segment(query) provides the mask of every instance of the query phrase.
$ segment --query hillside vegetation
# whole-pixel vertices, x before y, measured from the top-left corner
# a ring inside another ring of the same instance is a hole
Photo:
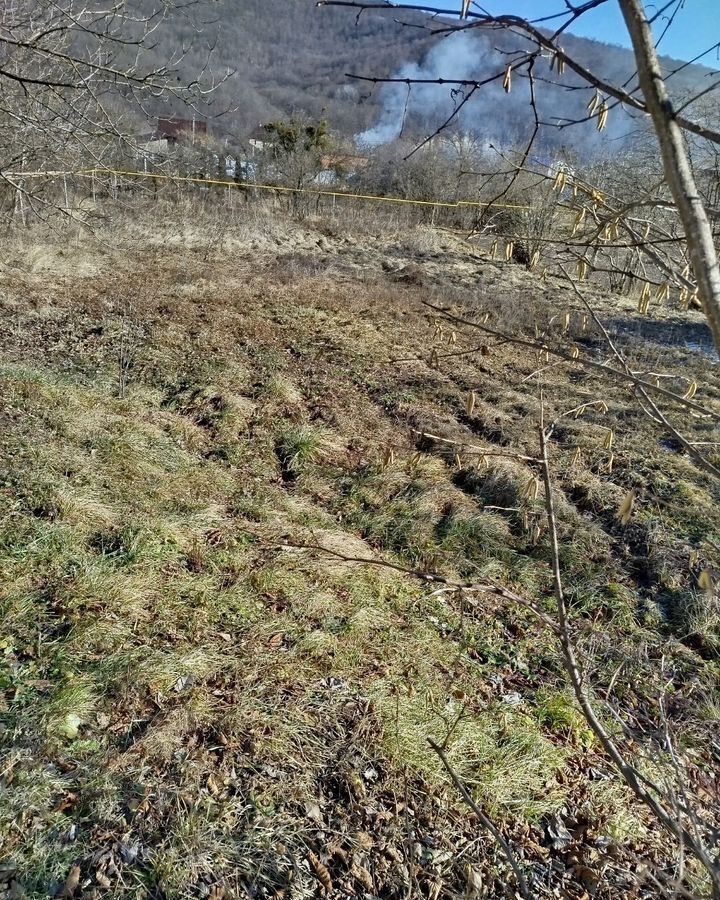
[[[515,896],[507,861],[464,805],[427,740],[433,738],[514,847],[536,896],[600,897],[656,896],[654,883],[637,872],[674,871],[666,838],[618,780],[573,702],[555,637],[531,610],[489,594],[468,596],[364,560],[505,586],[553,614],[550,560],[532,466],[502,453],[536,455],[541,399],[547,421],[594,399],[605,402],[560,419],[551,448],[564,573],[576,640],[608,726],[649,773],[660,763],[653,742],[659,697],[694,790],[709,797],[717,789],[718,601],[698,588],[698,572],[716,560],[720,536],[719,486],[647,418],[634,399],[567,364],[547,365],[510,344],[489,339],[481,354],[468,354],[474,335],[438,329],[424,302],[438,303],[501,328],[568,317],[569,337],[590,354],[600,345],[568,286],[498,261],[449,232],[340,218],[297,222],[254,206],[222,211],[223,223],[177,204],[138,212],[129,225],[90,238],[39,232],[6,239],[2,275],[0,537],[0,706],[4,718],[0,805],[0,882],[7,897],[406,897]],[[697,399],[720,412],[720,381],[713,357],[689,346],[706,328],[698,316],[658,304],[650,321],[634,313],[634,302],[598,293],[592,301],[635,367],[698,384]],[[711,423],[687,416],[682,428],[696,442],[717,440]],[[638,497],[632,518],[623,525],[617,512],[631,487]]]
[[[192,48],[179,66],[184,78],[194,77],[206,61],[207,49],[213,48],[212,67],[219,74],[231,69],[236,74],[212,96],[208,113],[219,117],[211,124],[214,131],[242,140],[261,123],[295,115],[326,116],[340,135],[349,138],[375,125],[389,99],[381,87],[346,78],[349,73],[381,78],[397,74],[407,66],[420,68],[426,77],[465,78],[486,74],[496,46],[509,51],[525,46],[520,37],[479,30],[463,38],[462,53],[454,42],[432,37],[432,31],[443,23],[437,19],[410,11],[364,11],[358,19],[355,10],[328,7],[317,9],[314,0],[219,0],[170,19],[158,36],[158,57],[165,61],[180,46]],[[527,137],[530,121],[526,91],[519,85],[510,99],[491,87],[481,92],[468,108],[466,127],[476,130],[481,138],[497,139],[495,115],[506,121],[504,138]],[[635,73],[632,52],[609,43],[613,35],[600,35],[597,41],[566,35],[566,50],[600,76],[621,84]],[[416,90],[409,108],[408,134],[442,123],[454,103],[449,88],[429,94]],[[550,116],[583,117],[589,96],[545,85],[540,93],[541,109]],[[683,98],[692,89],[704,86],[707,69],[690,65],[677,74],[668,84],[676,95]],[[564,131],[558,141],[570,146],[591,146],[593,128]],[[626,120],[625,130],[636,130],[639,124]],[[668,71],[676,67],[670,59],[663,60]],[[404,89],[398,119],[406,102]],[[577,84],[568,73],[567,86]],[[610,124],[624,116],[619,111]]]
[[[371,90],[353,85],[344,77],[347,71],[370,64],[384,72],[394,69],[400,61],[422,55],[428,47],[427,35],[418,29],[405,29],[391,18],[368,10],[356,25],[355,16],[343,10],[319,10],[312,0],[245,0],[242,4],[221,0],[192,11],[192,16],[173,16],[164,27],[157,47],[158,57],[164,59],[173,48],[183,45],[191,48],[181,63],[181,73],[196,73],[205,60],[209,46],[213,48],[212,65],[215,72],[233,71],[233,77],[212,96],[208,114],[222,116],[213,123],[213,130],[243,139],[262,123],[295,115],[327,116],[342,134],[349,136],[372,125],[379,112],[378,100]],[[425,18],[408,12],[406,20],[418,22]]]

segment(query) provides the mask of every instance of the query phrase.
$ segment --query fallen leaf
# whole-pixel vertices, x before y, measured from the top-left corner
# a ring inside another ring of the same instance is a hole
[[[217,547],[222,547],[224,543],[224,538],[222,532],[218,529],[212,529],[206,533],[205,537],[207,542],[210,546]]]
[[[439,879],[432,882],[431,883],[428,890],[428,900],[437,900],[445,884]]]
[[[572,836],[570,832],[567,828],[558,814],[555,814],[547,825],[547,833],[553,848],[559,850],[564,848],[572,842]]]
[[[374,885],[372,877],[369,871],[364,867],[355,862],[353,862],[351,869],[351,873],[365,888],[370,893],[374,893]]]
[[[323,824],[323,816],[319,804],[313,801],[309,801],[305,803],[305,810],[307,817],[319,824]]]
[[[328,869],[317,856],[311,850],[308,854],[308,859],[314,873],[328,895],[332,892],[332,881]]]
[[[372,836],[367,832],[361,831],[356,834],[355,838],[358,845],[361,849],[368,850],[372,849],[374,845],[374,840]]]
[[[600,880],[600,874],[596,871],[587,866],[579,864],[574,867],[573,873],[576,878],[592,890],[596,887]]]
[[[501,695],[501,699],[504,704],[511,706],[516,706],[522,703],[522,696],[517,692],[510,692]]]
[[[220,786],[212,773],[210,773],[207,779],[206,784],[209,791],[213,796],[217,796],[221,791],[221,786]]]
[[[712,576],[709,570],[705,569],[700,574],[698,578],[698,585],[707,593],[712,593],[714,589],[714,585]]]
[[[63,812],[75,806],[78,800],[77,794],[70,792],[59,801],[55,807],[55,811],[59,812]]]
[[[367,792],[364,782],[356,772],[352,771],[348,773],[347,783],[348,781],[348,786],[355,797],[359,799],[366,796]]]
[[[635,501],[635,491],[633,488],[627,495],[621,504],[618,511],[618,516],[622,524],[627,525],[632,517]]]
[[[337,840],[325,846],[325,851],[328,858],[332,858],[337,857],[341,859],[346,866],[349,860],[348,854]]]
[[[78,887],[80,881],[81,873],[81,868],[77,865],[72,867],[66,879],[62,896],[66,898],[72,897]]]
[[[283,644],[285,636],[283,632],[277,632],[270,637],[267,644],[268,648],[272,650],[278,649]]]
[[[193,684],[194,680],[194,676],[190,675],[183,675],[178,678],[173,687],[175,692],[180,693]]]

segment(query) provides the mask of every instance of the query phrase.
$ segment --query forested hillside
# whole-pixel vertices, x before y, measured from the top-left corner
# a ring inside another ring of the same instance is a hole
[[[206,23],[199,34],[189,20],[177,20],[163,37],[176,45],[193,43],[193,48],[183,62],[183,68],[190,69],[213,47],[212,67],[217,74],[231,68],[236,73],[213,97],[211,111],[215,114],[228,110],[217,127],[241,136],[265,121],[294,114],[327,115],[338,130],[349,135],[372,125],[380,111],[377,94],[349,82],[345,77],[347,71],[390,72],[401,62],[422,57],[431,45],[426,32],[404,28],[385,14],[365,13],[357,25],[351,12],[333,9],[318,9],[312,0],[245,0],[240,4],[222,0],[208,6],[203,15]],[[419,22],[420,16],[409,14],[404,19]]]
[[[395,74],[455,78],[481,77],[487,70],[491,53],[500,43],[505,50],[520,45],[521,37],[480,31],[446,40],[431,37],[438,21],[414,12],[365,11],[357,20],[355,10],[317,7],[314,0],[245,0],[240,4],[222,0],[203,8],[200,28],[188,19],[176,20],[166,32],[158,48],[164,54],[166,41],[175,46],[193,46],[180,65],[191,72],[212,47],[212,67],[217,74],[233,69],[235,73],[213,96],[209,113],[219,116],[215,130],[243,138],[262,122],[295,114],[325,115],[339,134],[350,136],[363,132],[388,116],[403,115],[406,88],[400,85],[401,96],[386,88],[348,79],[347,72],[383,77]],[[491,135],[497,140],[520,140],[528,120],[527,85],[519,84],[508,99],[499,91],[483,91],[468,105],[466,127],[482,132],[489,116],[504,123],[502,134]],[[623,48],[567,35],[565,49],[592,70],[621,84],[634,73],[632,54]],[[451,107],[450,90],[446,88],[421,92],[414,89],[408,109],[410,125],[422,132],[441,120]],[[587,100],[585,93],[542,84],[541,112],[572,118],[583,114]],[[684,95],[701,81],[708,70],[692,65],[672,77],[670,84],[678,95]],[[639,124],[620,112],[610,118],[615,138],[630,132]],[[583,140],[580,128],[569,128],[558,140],[570,144]],[[668,72],[675,67],[671,60],[664,61]],[[567,83],[570,88],[575,84],[568,73]]]

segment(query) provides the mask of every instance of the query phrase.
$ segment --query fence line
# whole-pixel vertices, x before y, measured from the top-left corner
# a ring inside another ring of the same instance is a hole
[[[532,206],[469,200],[446,201],[413,199],[307,188],[302,188],[215,179],[196,176],[186,176],[147,172],[105,169],[85,169],[74,171],[54,171],[8,172],[4,173],[5,177],[20,179],[25,178],[92,177],[103,175],[107,175],[154,180],[162,180],[178,183],[192,183],[221,186],[231,188],[249,189],[323,197],[353,199],[383,203],[412,205],[425,207],[453,209],[474,208],[478,209],[489,207],[530,211],[537,208]]]

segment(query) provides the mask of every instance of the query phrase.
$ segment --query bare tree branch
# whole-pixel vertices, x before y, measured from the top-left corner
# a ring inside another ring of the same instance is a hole
[[[581,355],[575,356],[571,353],[548,345],[542,341],[519,337],[495,329],[485,324],[470,320],[452,313],[448,308],[438,306],[428,301],[423,301],[424,305],[454,322],[472,327],[510,342],[558,357],[570,363],[591,369],[612,380],[639,385],[648,391],[656,393],[705,417],[720,421],[720,413],[662,387],[637,376],[616,369],[610,366],[586,358]]]
[[[540,29],[523,17],[511,15],[494,16],[469,10],[467,23],[449,24],[444,28],[435,30],[436,34],[456,32],[480,27],[495,29],[516,29],[531,38],[537,46],[553,52],[570,69],[589,85],[618,100],[626,106],[642,112],[649,112],[646,103],[629,92],[596,75],[580,63],[571,57]],[[364,2],[364,0],[318,0],[317,6],[335,6],[378,10],[396,9],[413,10],[448,16],[448,10],[417,4],[399,4],[387,2]],[[684,117],[678,116],[675,121],[683,129],[715,143],[720,143],[720,132]],[[577,9],[579,15],[600,4],[591,3]]]

